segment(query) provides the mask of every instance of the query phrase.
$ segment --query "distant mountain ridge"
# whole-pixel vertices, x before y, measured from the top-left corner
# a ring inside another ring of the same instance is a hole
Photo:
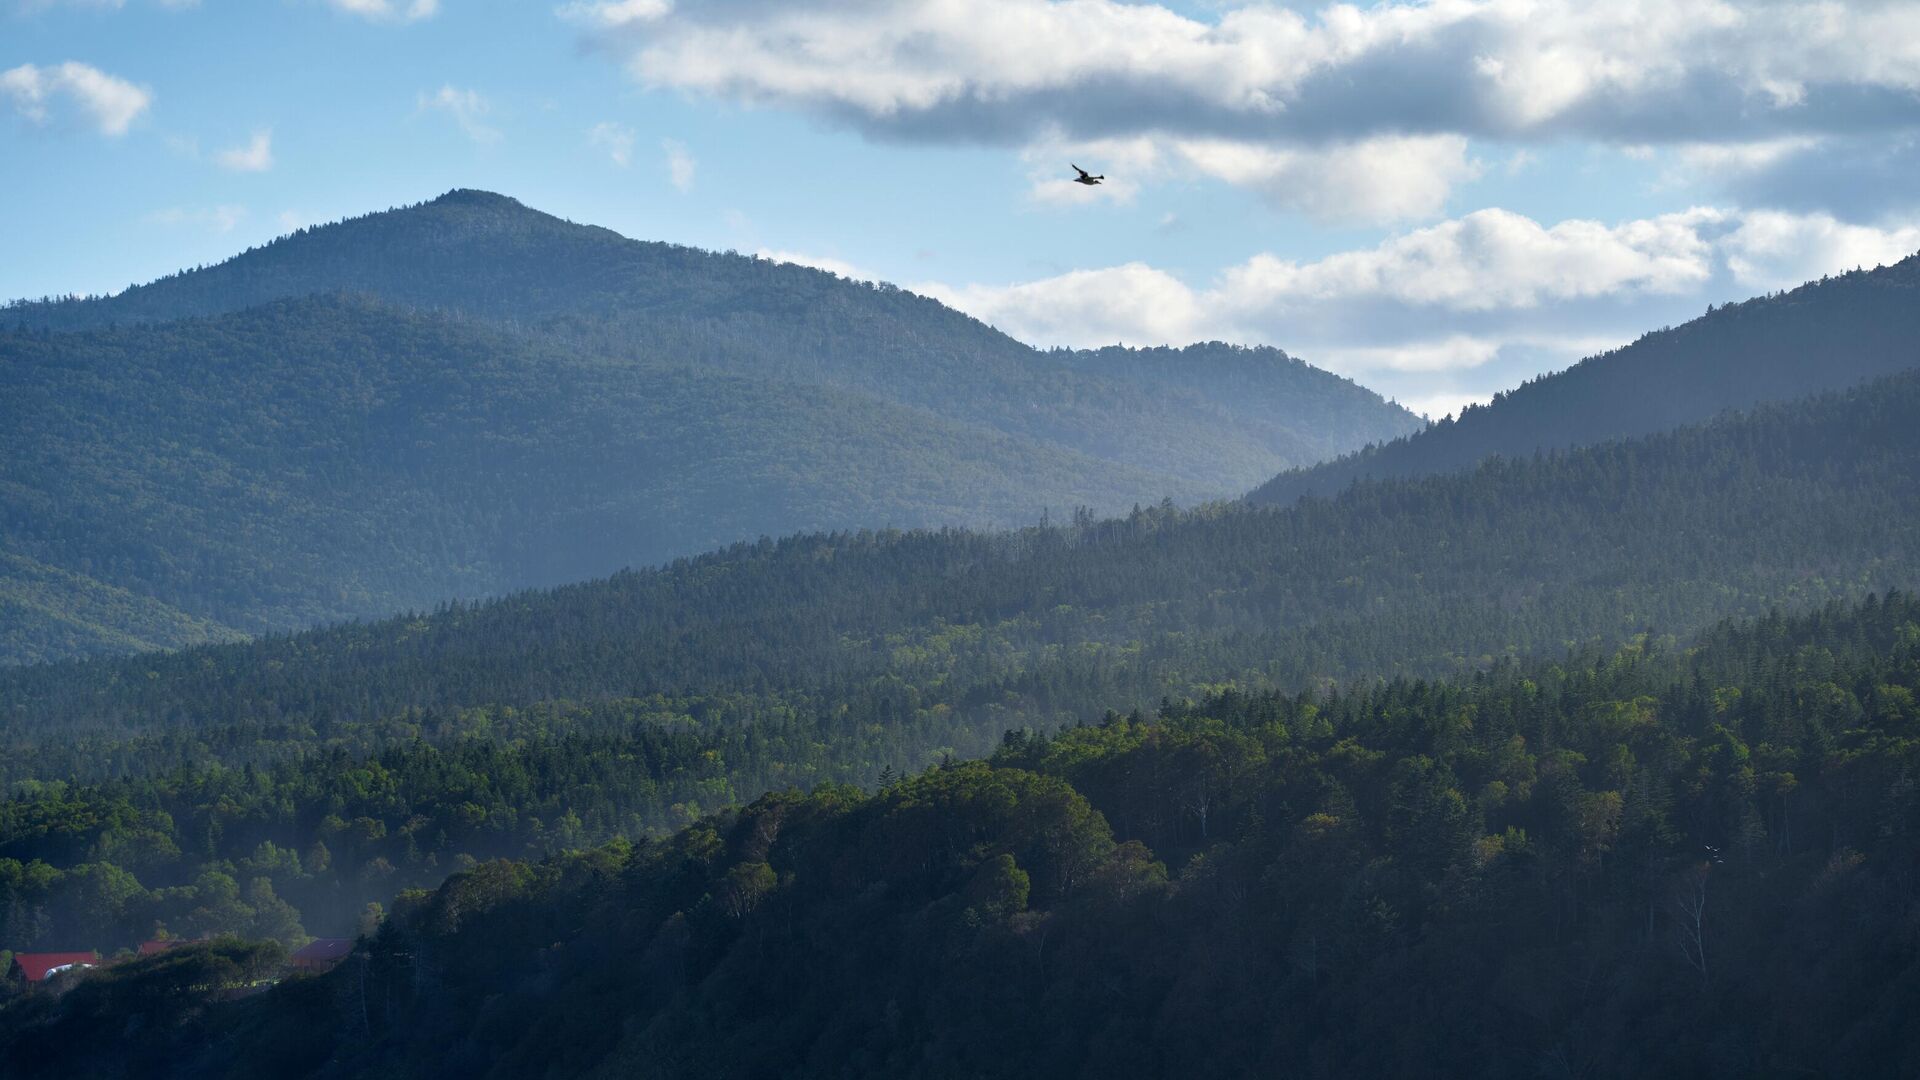
[[[1251,502],[1285,504],[1305,495],[1330,495],[1360,479],[1417,476],[1467,469],[1492,456],[1515,457],[1661,431],[1711,418],[1721,412],[1838,389],[1920,365],[1920,254],[1891,266],[1832,277],[1788,291],[1721,307],[1682,325],[1647,334],[1629,346],[1582,361],[1567,370],[1534,379],[1482,406],[1385,444],[1276,476],[1249,494]]]
[[[870,286],[807,267],[623,237],[607,229],[573,224],[494,193],[458,189],[430,202],[300,231],[211,267],[184,272],[110,297],[14,305],[0,319],[38,329],[79,329],[232,312],[277,299],[340,291],[364,292],[390,302],[441,309],[613,355],[647,355],[701,367],[852,390],[1015,434],[1037,437],[1172,477],[1176,487],[1151,497],[1236,497],[1270,461],[1298,465],[1416,430],[1420,418],[1364,388],[1270,349],[1234,350],[1225,346],[1153,351],[1194,382],[1237,353],[1254,356],[1267,376],[1244,394],[1208,394],[1161,378],[1145,379],[1113,349],[1093,355],[1038,351],[936,301],[885,284]],[[1289,414],[1303,405],[1332,430],[1293,423]]]
[[[1851,389],[1561,454],[1491,461],[1466,474],[1372,482],[1283,509],[1223,503],[1189,512],[1154,507],[1123,517],[991,533],[960,530],[818,534],[739,544],[672,564],[436,612],[154,656],[106,658],[0,672],[0,737],[68,737],[96,726],[147,737],[174,728],[238,723],[293,733],[295,744],[346,735],[421,707],[451,714],[477,707],[601,702],[694,692],[730,702],[723,715],[786,726],[799,716],[840,738],[984,752],[1010,724],[1041,729],[1207,685],[1270,685],[1286,690],[1356,678],[1421,677],[1474,671],[1502,657],[1557,656],[1571,646],[1615,643],[1648,630],[1686,635],[1724,617],[1813,604],[1915,581],[1920,564],[1920,371]],[[864,720],[841,711],[852,701],[882,710]],[[258,753],[259,737],[232,740],[236,754]]]
[[[100,299],[10,304],[0,317],[0,663],[195,644],[592,577],[764,535],[865,526],[1021,525],[1083,505],[1112,513],[1166,498],[1190,502],[1231,497],[1279,465],[1317,460],[1415,428],[1421,421],[1359,386],[1270,350],[1207,344],[1182,350],[1039,352],[927,298],[792,265],[637,241],[535,212],[506,197],[462,190],[426,204],[307,230],[226,261]]]

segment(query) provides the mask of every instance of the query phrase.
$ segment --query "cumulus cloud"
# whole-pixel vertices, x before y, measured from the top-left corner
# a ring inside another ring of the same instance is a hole
[[[491,104],[477,91],[457,88],[448,84],[431,94],[423,93],[418,96],[416,108],[420,111],[435,111],[447,114],[472,141],[484,144],[498,142],[503,138],[502,132],[484,122],[491,111]]]
[[[1472,138],[1539,144],[1571,138],[1623,145],[1754,146],[1785,139],[1911,131],[1920,120],[1920,3],[1838,4],[1822,0],[1461,0],[1328,6],[1312,16],[1265,3],[1234,3],[1203,19],[1158,4],[1097,0],[793,0],[713,0],[697,5],[631,0],[625,3],[569,3],[560,10],[645,85],[802,110],[844,122],[878,138],[1034,145],[1152,138],[1161,156],[1261,190],[1283,206],[1321,216],[1396,220],[1438,213],[1451,185],[1478,174],[1464,148]],[[1073,196],[1050,181],[1037,193],[1045,202],[1126,195]],[[1317,168],[1343,178],[1315,183]]]
[[[439,0],[408,0],[404,3],[399,0],[326,0],[329,6],[341,12],[377,22],[411,22],[430,18],[439,12]]]
[[[80,62],[71,61],[44,68],[30,63],[0,72],[0,100],[11,102],[16,112],[35,125],[52,122],[58,109],[64,106],[77,110],[103,135],[123,136],[137,118],[149,109],[154,97],[150,90]]]
[[[246,144],[221,150],[215,156],[215,160],[222,168],[242,172],[264,172],[273,168],[272,137],[271,128],[255,132]]]
[[[1263,254],[1227,273],[1223,294],[1265,304],[1277,298],[1310,303],[1366,297],[1457,311],[1534,307],[1544,301],[1601,297],[1633,292],[1677,293],[1704,283],[1711,276],[1710,245],[1702,230],[1725,216],[1719,210],[1699,209],[1611,226],[1577,219],[1546,227],[1521,215],[1493,208],[1389,239],[1373,249],[1340,253],[1305,265]]]
[[[1030,169],[1032,199],[1046,205],[1074,205],[1101,202],[1131,203],[1146,184],[1170,177],[1206,176],[1253,190],[1277,207],[1335,223],[1387,223],[1438,216],[1456,184],[1479,176],[1483,167],[1468,155],[1468,140],[1458,135],[1389,136],[1334,143],[1285,145],[1226,138],[1186,138],[1155,135],[1076,141],[1055,135],[1040,140],[1021,152]],[[1090,163],[1090,170],[1109,174],[1100,186],[1079,185],[1068,169],[1069,163]]]
[[[1722,242],[1733,278],[1742,285],[1761,290],[1783,289],[1822,275],[1891,264],[1920,249],[1920,226],[1870,227],[1841,222],[1826,214],[1797,215],[1774,211],[1748,213]]]
[[[1173,275],[1139,262],[1109,268],[1078,270],[1038,281],[1002,286],[921,284],[914,289],[1033,343],[1090,346],[1122,342],[1135,344],[1184,343],[1205,336],[1209,318],[1206,300]]]
[[[1873,227],[1845,224],[1828,216],[1699,208],[1615,224],[1575,220],[1546,225],[1504,210],[1486,210],[1394,236],[1374,245],[1304,261],[1260,254],[1197,284],[1138,261],[1011,284],[918,284],[914,288],[1038,345],[1179,344],[1205,339],[1264,341],[1403,397],[1436,405],[1484,397],[1513,381],[1630,341],[1642,332],[1698,314],[1707,305],[1845,270],[1894,262],[1920,248],[1920,225]]]
[[[695,90],[844,111],[862,122],[908,134],[927,123],[991,137],[1049,125],[1082,135],[1141,125],[1242,135],[1278,129],[1319,136],[1440,131],[1508,136],[1532,130],[1618,135],[1635,129],[1665,142],[1683,135],[1721,139],[1730,127],[1792,128],[1820,120],[1834,95],[1856,113],[1861,90],[1896,105],[1920,86],[1919,10],[1908,4],[1732,3],[1721,0],[1477,0],[1328,7],[1312,17],[1261,3],[1232,7],[1210,22],[1154,5],[1098,0],[981,0],[963,5],[934,0],[797,0],[772,6],[758,0],[720,0],[651,14],[646,34],[627,43],[630,64],[642,79]],[[1676,90],[1699,104],[1675,103]],[[1147,116],[1127,117],[1146,102]]]
[[[1467,156],[1467,138],[1457,135],[1389,136],[1323,146],[1274,147],[1241,140],[1194,140],[1175,143],[1181,156],[1204,174],[1261,192],[1271,203],[1324,220],[1391,221],[1429,217],[1441,213],[1454,184],[1477,177],[1483,168]]]

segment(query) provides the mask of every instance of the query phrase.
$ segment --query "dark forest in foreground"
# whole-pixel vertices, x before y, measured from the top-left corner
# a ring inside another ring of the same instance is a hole
[[[89,974],[63,996],[33,994],[0,1008],[0,1050],[22,1076],[1165,1076],[1905,1076],[1920,1068],[1920,873],[1913,856],[1920,831],[1920,603],[1898,594],[1800,617],[1723,625],[1680,652],[1634,643],[1613,654],[1564,664],[1508,664],[1462,681],[1397,681],[1345,694],[1226,694],[1042,736],[1012,731],[990,761],[942,766],[867,793],[841,785],[770,795],[654,842],[615,844],[538,863],[495,861],[400,899],[392,918],[342,967],[235,1003],[213,1001],[258,958],[231,942]]]

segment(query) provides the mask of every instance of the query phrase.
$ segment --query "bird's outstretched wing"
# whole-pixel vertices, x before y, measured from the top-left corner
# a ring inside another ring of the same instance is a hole
[[[1077,166],[1070,163],[1071,167],[1078,173],[1081,178],[1089,177],[1090,174],[1085,170]]]

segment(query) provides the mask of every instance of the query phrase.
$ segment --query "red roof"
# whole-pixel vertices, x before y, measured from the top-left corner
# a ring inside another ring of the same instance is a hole
[[[291,959],[297,964],[335,962],[347,956],[353,950],[354,940],[343,938],[317,938],[294,953]]]
[[[179,940],[171,939],[165,940],[152,940],[141,943],[138,949],[138,956],[149,956],[163,952],[179,944]]]
[[[97,963],[97,955],[91,951],[79,952],[41,953],[22,953],[14,955],[14,962],[29,983],[37,983],[45,980],[53,970],[74,965],[93,965]]]

